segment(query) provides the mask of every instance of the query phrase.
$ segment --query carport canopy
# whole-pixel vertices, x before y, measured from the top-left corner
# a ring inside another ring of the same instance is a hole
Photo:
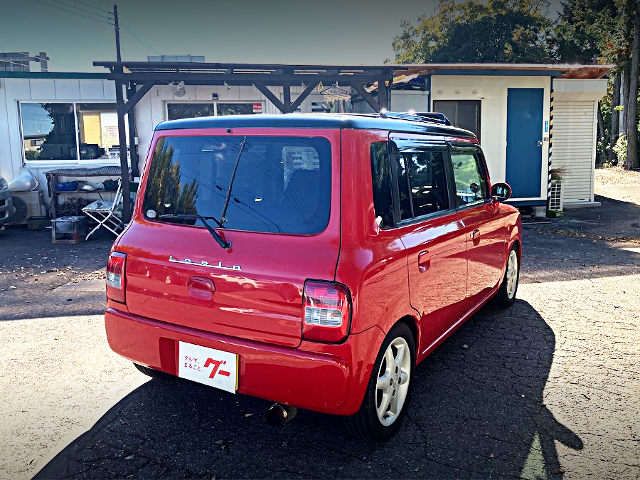
[[[366,66],[304,65],[177,62],[117,62],[97,61],[92,64],[110,69],[107,79],[115,81],[118,118],[119,142],[123,198],[123,215],[125,223],[131,219],[131,210],[125,117],[128,113],[130,151],[132,170],[137,173],[138,158],[135,148],[135,120],[131,112],[134,107],[154,85],[183,82],[187,85],[209,85],[254,86],[283,114],[294,112],[319,84],[329,86],[337,84],[351,87],[377,112],[384,108],[389,109],[390,97],[389,93],[395,71],[407,69],[397,65]],[[291,98],[291,85],[306,87],[295,100]],[[378,88],[377,99],[364,87],[376,83],[384,88]],[[278,86],[283,88],[283,99],[278,98],[268,87]],[[126,100],[123,92],[126,86]]]

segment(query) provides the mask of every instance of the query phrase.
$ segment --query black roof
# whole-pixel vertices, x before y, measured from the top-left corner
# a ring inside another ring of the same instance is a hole
[[[156,130],[197,129],[214,128],[332,128],[378,130],[411,133],[424,133],[469,138],[475,138],[475,134],[469,131],[426,119],[416,120],[381,117],[377,115],[357,114],[321,114],[237,115],[183,119],[163,122],[156,126]]]

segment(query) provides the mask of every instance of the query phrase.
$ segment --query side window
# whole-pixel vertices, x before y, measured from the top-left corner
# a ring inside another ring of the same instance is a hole
[[[485,200],[488,196],[487,182],[481,168],[478,156],[468,152],[459,152],[451,151],[451,158],[453,165],[453,169],[456,188],[456,194],[458,206],[466,205]]]
[[[427,149],[408,153],[404,155],[408,165],[413,211],[413,216],[416,217],[448,209],[448,196],[447,187],[444,170],[444,165],[443,152]]]
[[[373,142],[370,147],[373,196],[375,215],[382,218],[382,227],[388,227],[393,225],[393,212],[390,158],[388,148],[388,142]]]
[[[447,185],[446,181],[443,152],[429,147],[411,142],[401,142],[399,146],[399,153],[394,157],[397,165],[398,187],[400,206],[400,219],[405,220],[449,209]]]
[[[408,174],[407,161],[405,156],[401,151],[396,158],[398,163],[397,167],[398,177],[397,179],[398,183],[400,210],[400,220],[410,219],[414,217],[411,202],[411,198]]]

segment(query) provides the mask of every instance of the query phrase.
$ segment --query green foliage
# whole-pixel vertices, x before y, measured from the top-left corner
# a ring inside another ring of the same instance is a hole
[[[566,0],[562,5],[563,9],[559,13],[559,17],[554,28],[554,41],[556,45],[556,53],[560,61],[570,63],[596,63],[602,60],[606,53],[613,48],[613,34],[619,25],[619,0]]]
[[[150,168],[149,182],[146,188],[144,206],[145,211],[150,208],[155,210],[158,216],[168,213],[193,214],[197,213],[195,202],[198,188],[196,179],[183,187],[181,183],[180,164],[174,161],[174,146],[168,147],[165,139],[160,139],[156,147]]]
[[[490,0],[486,5],[478,1],[471,0],[458,4],[453,0],[442,0],[438,5],[438,12],[432,16],[421,16],[416,26],[405,20],[401,24],[403,33],[395,38],[393,44],[397,62],[410,63],[440,62],[447,63],[457,62],[540,63],[552,61],[548,38],[552,30],[550,21],[541,12],[549,4],[544,0]]]
[[[618,165],[622,165],[626,163],[627,147],[627,139],[625,135],[621,135],[618,139],[613,149],[614,153],[615,153],[618,159]]]

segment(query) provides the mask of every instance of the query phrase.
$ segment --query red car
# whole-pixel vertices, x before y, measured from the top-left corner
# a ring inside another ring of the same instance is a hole
[[[382,115],[258,115],[188,119],[161,123],[156,130],[141,182],[132,222],[115,242],[108,261],[106,327],[110,347],[149,374],[163,372],[226,390],[271,400],[284,405],[344,416],[349,431],[368,440],[385,441],[396,432],[407,409],[415,367],[492,297],[505,308],[515,302],[521,253],[521,221],[517,209],[504,203],[512,191],[504,182],[491,185],[483,155],[475,135],[439,119],[390,114]]]

